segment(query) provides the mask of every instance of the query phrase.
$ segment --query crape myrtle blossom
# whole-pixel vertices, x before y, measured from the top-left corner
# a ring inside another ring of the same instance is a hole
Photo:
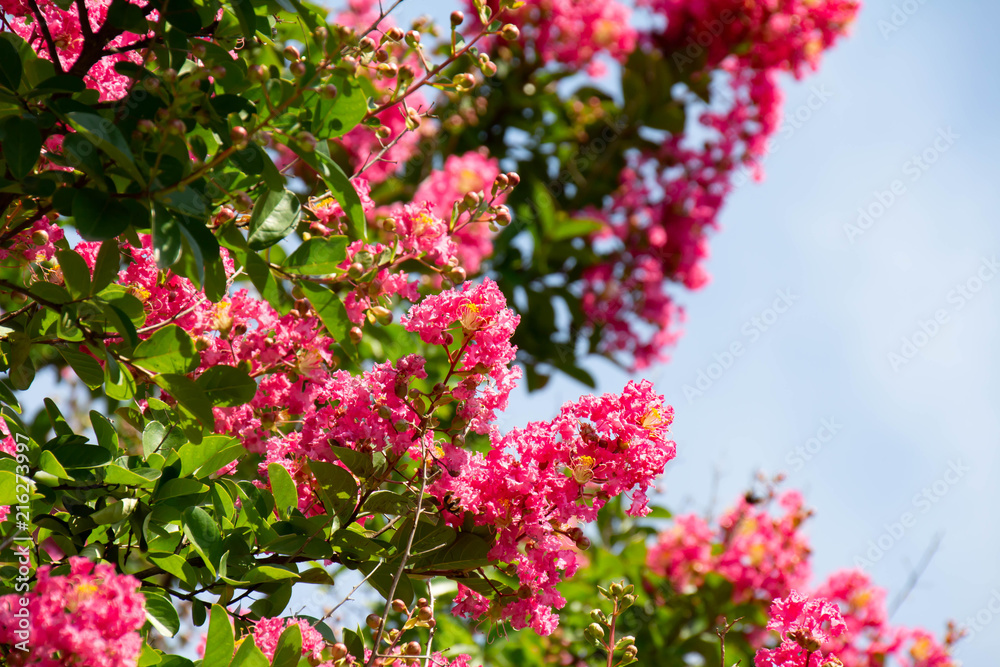
[[[34,587],[30,593],[18,593],[0,597],[0,643],[12,646],[22,641],[13,633],[20,627],[16,612],[21,609],[20,598],[27,597],[30,616],[29,652],[14,651],[8,656],[11,666],[61,667],[68,665],[86,665],[90,667],[134,667],[143,643],[138,631],[146,621],[144,597],[138,591],[140,582],[131,576],[117,574],[115,566],[105,563],[95,564],[82,557],[74,556],[69,559],[69,572],[65,575],[53,575],[51,566],[39,566]]]
[[[85,38],[81,30],[80,14],[74,5],[62,10],[53,0],[38,0],[38,8],[45,19],[63,68],[68,70],[74,65],[84,49]],[[101,58],[85,74],[84,79],[88,87],[99,91],[101,101],[121,99],[125,95],[132,80],[115,72],[114,65],[122,60],[141,64],[142,58],[139,50],[126,50]],[[51,55],[32,11],[31,4],[26,0],[0,0],[0,12],[7,15],[7,23],[14,32],[29,42],[40,57],[51,60]],[[99,30],[106,19],[111,0],[86,0],[86,11],[92,32]],[[124,32],[109,43],[109,47],[120,48],[126,47],[141,39],[140,35]],[[145,2],[131,2],[138,6],[145,6]]]
[[[847,631],[847,627],[836,605],[821,598],[810,598],[791,590],[786,598],[773,600],[770,610],[770,619],[766,628],[780,633],[781,643],[774,649],[760,648],[755,655],[755,667],[803,667],[838,666],[842,664],[836,656],[821,650],[823,644]]]
[[[504,19],[519,27],[523,41],[536,51],[539,59],[545,63],[554,61],[573,69],[585,69],[591,76],[602,76],[606,71],[606,65],[597,57],[603,55],[622,63],[636,46],[638,33],[631,23],[631,10],[628,5],[614,0],[595,2],[588,0],[527,0],[521,8],[504,14]],[[467,5],[472,15],[476,16],[475,3],[470,0]],[[499,4],[496,0],[490,0],[487,4],[496,12]]]
[[[631,491],[632,501],[627,513],[638,517],[648,512],[646,491],[675,453],[675,444],[666,437],[673,414],[648,381],[629,383],[621,394],[582,397],[579,401],[566,403],[551,422],[534,422],[503,435],[492,434],[493,448],[487,453],[468,456],[457,474],[441,475],[431,490],[439,499],[454,498],[462,509],[475,513],[477,524],[497,527],[497,540],[488,557],[509,564],[522,586],[511,601],[501,596],[492,600],[461,585],[456,600],[456,614],[475,617],[488,616],[493,620],[510,620],[515,630],[529,626],[542,635],[551,633],[559,622],[552,610],[566,604],[555,585],[574,574],[579,564],[575,546],[587,544],[577,522],[591,522],[610,498]]]
[[[660,534],[656,543],[649,550],[647,564],[653,572],[670,580],[675,590],[682,592],[701,585],[707,572],[716,572],[730,581],[734,587],[733,596],[735,601],[770,600],[787,595],[792,589],[801,588],[808,582],[810,549],[807,539],[799,530],[803,522],[811,513],[803,507],[802,495],[791,490],[780,497],[779,504],[786,512],[781,516],[772,516],[768,509],[741,497],[737,505],[720,518],[717,529],[711,528],[705,520],[693,514],[678,517],[673,526]]]
[[[694,291],[709,282],[704,263],[708,255],[707,238],[718,226],[718,216],[732,188],[736,169],[746,164],[759,180],[763,175],[762,162],[770,139],[780,126],[783,97],[778,86],[778,73],[789,72],[799,78],[817,67],[822,52],[844,35],[860,7],[855,0],[777,0],[765,3],[745,3],[739,0],[643,0],[639,6],[666,21],[649,21],[652,28],[637,35],[642,48],[661,50],[678,70],[694,79],[716,69],[722,73],[720,91],[727,102],[702,111],[697,97],[689,92],[689,114],[707,133],[699,145],[682,132],[665,137],[660,147],[631,157],[629,168],[622,171],[619,189],[600,215],[609,224],[606,232],[618,241],[603,263],[591,268],[584,277],[584,311],[591,325],[608,333],[600,345],[603,353],[626,356],[635,371],[665,359],[664,350],[676,341],[679,312],[666,288],[666,282],[677,282]]]

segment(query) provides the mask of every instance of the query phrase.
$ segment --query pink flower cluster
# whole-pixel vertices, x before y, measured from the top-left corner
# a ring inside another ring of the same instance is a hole
[[[798,77],[817,66],[821,53],[843,35],[859,9],[856,0],[779,0],[750,4],[737,0],[647,0],[640,5],[666,22],[651,21],[651,25],[666,25],[640,35],[646,47],[661,51],[682,73],[696,79],[716,69],[725,75],[724,108],[701,112],[697,119],[707,139],[695,145],[684,131],[667,137],[659,148],[631,158],[631,167],[622,172],[619,191],[602,213],[615,244],[603,263],[589,270],[584,279],[586,294],[584,309],[592,325],[609,332],[601,346],[606,354],[624,354],[638,370],[664,358],[664,350],[677,339],[678,311],[664,285],[669,280],[697,290],[709,281],[702,262],[708,257],[707,235],[718,226],[718,216],[741,165],[762,178],[761,160],[766,154],[769,140],[780,126],[782,97],[777,81],[779,72],[792,72]],[[697,96],[688,93],[689,112],[699,104]]]
[[[755,667],[819,667],[826,664],[837,665],[831,660],[837,657],[828,653],[824,658],[823,645],[846,632],[846,625],[836,606],[821,598],[815,599],[806,597],[792,590],[785,599],[775,599],[771,606],[767,629],[779,632],[781,636],[781,644],[773,649],[759,649],[755,657]]]
[[[497,527],[496,542],[489,559],[510,564],[522,587],[512,599],[489,599],[460,585],[455,613],[478,617],[488,614],[492,620],[509,619],[516,630],[529,626],[540,634],[550,634],[559,622],[552,610],[566,604],[555,585],[574,574],[579,564],[574,543],[581,544],[585,538],[576,523],[593,521],[609,498],[632,491],[629,513],[638,517],[648,512],[646,492],[667,462],[675,456],[675,444],[666,437],[673,414],[648,381],[628,383],[621,394],[587,396],[563,406],[558,416],[550,422],[534,422],[501,436],[493,433],[493,446],[487,454],[468,455],[459,468],[439,478],[431,491],[446,504],[449,498],[476,515],[476,524]]]
[[[622,63],[637,45],[637,31],[631,24],[631,10],[628,5],[614,0],[595,2],[588,0],[528,0],[520,10],[505,13],[501,19],[514,23],[522,30],[522,36],[538,54],[538,58],[544,63],[555,61],[571,68],[585,68],[591,76],[601,76],[606,70],[605,65],[597,57],[603,55]],[[495,12],[499,3],[493,0],[487,3]],[[475,4],[470,0],[467,5],[475,16]]]
[[[733,597],[735,601],[768,600],[785,596],[792,590],[804,586],[809,579],[809,544],[798,528],[809,515],[798,492],[787,492],[779,500],[785,514],[774,518],[766,509],[741,498],[737,505],[720,518],[718,529],[713,530],[703,519],[695,515],[679,516],[672,527],[662,533],[648,552],[647,564],[653,572],[670,580],[676,591],[683,592],[691,586],[699,586],[708,572],[718,572],[734,585]]]
[[[58,53],[60,62],[65,69],[71,69],[83,50],[85,38],[81,30],[80,16],[75,3],[63,10],[53,0],[39,0],[37,5],[46,22]],[[121,99],[127,93],[130,79],[117,73],[114,69],[115,63],[125,61],[139,63],[143,60],[139,50],[105,56],[94,64],[84,78],[88,86],[99,91],[102,101]],[[30,4],[25,0],[0,0],[0,11],[8,16],[7,22],[16,34],[28,41],[42,58],[52,59],[43,35],[39,28]],[[86,0],[86,10],[91,30],[97,32],[105,22],[111,0]],[[126,32],[113,39],[108,46],[118,48],[125,47],[137,41],[142,36]],[[145,2],[129,0],[139,6],[144,6]]]
[[[64,238],[63,230],[46,217],[42,217],[35,221],[31,227],[20,232],[5,243],[3,248],[0,248],[0,262],[3,262],[5,267],[27,263],[36,263],[52,259],[55,255],[56,243]]]
[[[302,656],[308,659],[311,664],[320,667],[333,667],[333,661],[323,661],[322,651],[326,648],[326,643],[321,634],[307,621],[303,619],[286,618],[263,618],[256,622],[252,634],[253,641],[269,661],[273,660],[281,634],[288,627],[297,624],[300,629],[302,641]]]
[[[413,201],[429,203],[435,216],[450,222],[453,204],[462,200],[467,193],[477,193],[488,195],[494,181],[500,173],[498,160],[486,156],[485,151],[471,151],[462,155],[450,155],[445,161],[442,169],[433,171],[418,187]],[[483,260],[493,253],[492,234],[486,221],[459,218],[451,234],[459,264],[471,275],[479,272]],[[502,204],[505,198],[502,194],[495,203]]]
[[[815,590],[813,595],[837,605],[846,625],[846,631],[837,637],[828,639],[823,646],[824,651],[834,653],[848,667],[880,667],[893,658],[900,664],[909,667],[952,667],[956,664],[950,654],[951,637],[942,644],[926,630],[890,625],[886,608],[885,591],[873,584],[868,575],[859,570],[844,570],[833,574]]]
[[[16,633],[22,627],[17,613],[22,607],[20,599],[26,596],[30,620],[29,654],[15,651],[8,658],[15,666],[59,667],[78,664],[90,667],[134,667],[142,645],[142,640],[138,632],[145,622],[145,599],[138,591],[140,583],[131,576],[117,574],[115,567],[107,563],[93,564],[84,557],[70,557],[70,573],[63,576],[52,576],[50,566],[39,566],[35,588],[29,594],[12,594],[0,598],[0,643],[11,646],[23,641]]]

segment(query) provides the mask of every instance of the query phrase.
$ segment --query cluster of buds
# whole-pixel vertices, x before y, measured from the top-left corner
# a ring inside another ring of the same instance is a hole
[[[596,647],[605,650],[610,658],[608,664],[620,667],[637,662],[638,651],[633,635],[615,639],[615,627],[618,617],[635,603],[634,585],[622,583],[612,583],[608,589],[598,586],[601,595],[612,602],[613,608],[610,619],[601,609],[593,609],[590,614],[592,622],[584,631],[585,638]],[[621,656],[617,662],[612,662],[614,655],[620,652]]]
[[[402,599],[391,600],[390,609],[404,617],[401,627],[388,629],[384,627],[383,618],[376,614],[370,614],[366,619],[366,624],[371,630],[376,642],[380,639],[383,646],[371,664],[380,667],[399,664],[410,665],[419,665],[425,648],[418,640],[403,642],[403,635],[413,628],[434,628],[436,623],[432,606],[426,598],[419,598],[414,608],[410,609]],[[381,648],[376,645],[376,652]]]

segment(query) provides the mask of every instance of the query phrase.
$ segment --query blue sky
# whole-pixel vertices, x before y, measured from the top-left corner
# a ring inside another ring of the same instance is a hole
[[[810,526],[816,578],[866,558],[868,572],[894,596],[939,532],[942,546],[893,620],[940,631],[947,620],[979,616],[981,627],[957,652],[967,665],[987,664],[1000,648],[1000,564],[1000,528],[993,518],[1000,496],[995,479],[1000,438],[997,341],[1000,309],[1000,276],[993,267],[1000,256],[997,225],[995,104],[998,100],[992,32],[1000,11],[993,3],[915,1],[867,3],[851,36],[826,57],[819,72],[801,82],[785,81],[787,125],[766,162],[767,181],[738,187],[722,215],[723,230],[712,239],[711,284],[700,292],[679,294],[688,312],[685,333],[668,365],[645,373],[676,408],[674,433],[679,453],[661,483],[666,503],[676,510],[703,511],[710,501],[713,472],[720,474],[716,511],[731,503],[758,470],[788,473],[788,486],[800,487],[817,514]],[[515,397],[510,413],[542,419],[585,389],[572,381],[558,381],[539,394]],[[601,391],[617,391],[628,377],[606,364],[596,362]],[[724,369],[713,366],[737,342],[744,351]],[[768,312],[783,290],[792,300],[784,313]],[[696,386],[702,372],[701,395],[684,389]],[[859,222],[859,207],[872,217]]]

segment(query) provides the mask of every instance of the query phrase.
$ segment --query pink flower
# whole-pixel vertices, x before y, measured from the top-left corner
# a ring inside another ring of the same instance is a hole
[[[758,649],[755,658],[755,667],[817,667],[834,658],[833,654],[824,654],[820,648],[825,642],[846,632],[847,627],[836,606],[821,598],[808,598],[792,590],[785,599],[777,599],[772,603],[767,628],[778,632],[781,637],[781,644],[773,649]]]
[[[322,651],[326,647],[326,643],[321,634],[306,620],[293,618],[263,618],[256,622],[252,634],[252,639],[269,661],[273,660],[280,636],[286,628],[292,625],[298,625],[301,631],[302,645],[302,656],[307,657],[314,665],[322,662]],[[332,662],[323,664],[332,666]]]
[[[50,566],[38,567],[35,588],[28,594],[12,594],[0,598],[0,643],[12,646],[26,639],[16,633],[22,626],[17,615],[22,608],[20,598],[27,597],[30,620],[29,654],[13,650],[9,658],[12,665],[31,665],[39,667],[59,667],[70,664],[83,664],[93,667],[134,667],[142,645],[142,640],[138,632],[145,622],[145,599],[138,591],[140,584],[134,577],[118,574],[112,565],[104,563],[94,565],[84,557],[70,557],[70,572],[66,575],[53,577]]]

